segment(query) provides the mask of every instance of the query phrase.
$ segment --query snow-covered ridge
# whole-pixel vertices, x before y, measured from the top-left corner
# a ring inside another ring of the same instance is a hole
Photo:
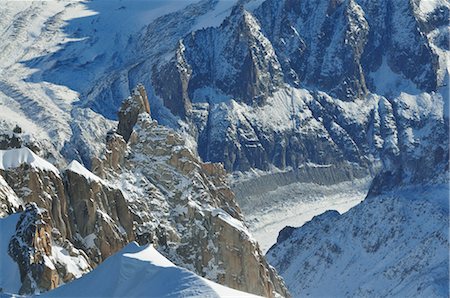
[[[24,147],[24,148],[4,150],[0,150],[0,170],[7,170],[13,168],[17,168],[23,164],[27,164],[36,169],[53,172],[59,176],[59,170],[49,162],[41,158],[34,153],[28,148]]]
[[[67,166],[66,170],[68,170],[78,174],[84,177],[89,181],[93,181],[97,182],[104,183],[102,179],[87,169],[81,164],[78,161],[74,160]]]
[[[128,245],[118,253],[110,257],[95,270],[79,279],[42,295],[42,297],[73,297],[74,293],[79,297],[202,297],[259,297],[250,294],[225,287],[201,277],[188,270],[176,266],[157,251],[152,245],[140,246],[135,242]]]

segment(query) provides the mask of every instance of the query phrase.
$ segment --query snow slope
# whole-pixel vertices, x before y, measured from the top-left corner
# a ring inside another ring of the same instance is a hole
[[[19,219],[20,214],[14,214],[0,220],[0,287],[2,289],[0,292],[9,293],[18,293],[20,288],[22,284],[20,277],[19,267],[15,261],[9,256],[8,252],[8,248],[11,237],[13,236],[16,230],[16,225]]]
[[[152,245],[140,246],[134,242],[128,245],[118,253],[109,258],[92,272],[73,282],[41,295],[41,297],[73,297],[74,293],[79,297],[195,297],[259,297],[222,286],[201,277],[183,268],[176,266],[158,252]]]
[[[448,217],[449,207],[449,185],[425,186],[421,185],[399,189],[366,199],[360,204],[341,215],[332,210],[316,217],[298,229],[286,229],[281,232],[277,243],[266,255],[269,261],[284,278],[294,297],[304,296],[321,297],[332,295],[338,297],[393,297],[449,297],[448,281],[449,247]]]
[[[101,178],[94,174],[77,161],[75,160],[74,160],[67,166],[66,170],[68,170],[73,172],[79,174],[84,177],[89,181],[94,181],[98,182],[105,183]]]

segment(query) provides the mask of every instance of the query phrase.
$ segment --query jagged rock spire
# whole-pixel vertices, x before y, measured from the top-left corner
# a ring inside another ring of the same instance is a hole
[[[145,88],[142,84],[138,84],[136,88],[132,91],[132,95],[123,102],[121,107],[118,113],[119,121],[117,133],[124,137],[123,138],[127,143],[132,133],[133,128],[136,123],[138,119],[138,115],[142,113],[147,113],[151,115],[149,103],[147,94]]]

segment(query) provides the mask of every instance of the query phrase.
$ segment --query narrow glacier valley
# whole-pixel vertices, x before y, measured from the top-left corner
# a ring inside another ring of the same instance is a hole
[[[329,185],[322,185],[314,183],[308,183],[298,182],[278,187],[270,191],[259,194],[242,194],[237,197],[238,201],[243,212],[250,231],[259,244],[262,251],[266,253],[271,246],[276,243],[278,234],[285,226],[299,227],[311,220],[314,216],[319,215],[329,210],[335,210],[342,214],[361,202],[367,194],[372,178],[368,177],[351,181],[347,181]]]

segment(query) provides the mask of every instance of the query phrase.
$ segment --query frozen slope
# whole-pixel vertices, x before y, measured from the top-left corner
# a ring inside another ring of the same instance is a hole
[[[449,185],[436,185],[404,188],[366,199],[360,204],[341,215],[334,211],[330,211],[314,218],[300,228],[288,228],[280,232],[277,244],[267,253],[267,258],[284,278],[293,296],[325,297],[331,294],[337,297],[448,297],[449,264],[448,205]]]
[[[0,219],[0,286],[0,293],[18,293],[21,286],[19,267],[16,262],[12,259],[8,253],[8,246],[11,238],[15,232],[16,225],[19,220],[20,214],[13,214],[13,215]]]
[[[92,272],[73,282],[42,295],[42,297],[164,297],[259,297],[222,286],[201,277],[183,268],[176,266],[163,256],[151,245],[141,246],[134,242],[128,245],[118,253],[109,258]]]

